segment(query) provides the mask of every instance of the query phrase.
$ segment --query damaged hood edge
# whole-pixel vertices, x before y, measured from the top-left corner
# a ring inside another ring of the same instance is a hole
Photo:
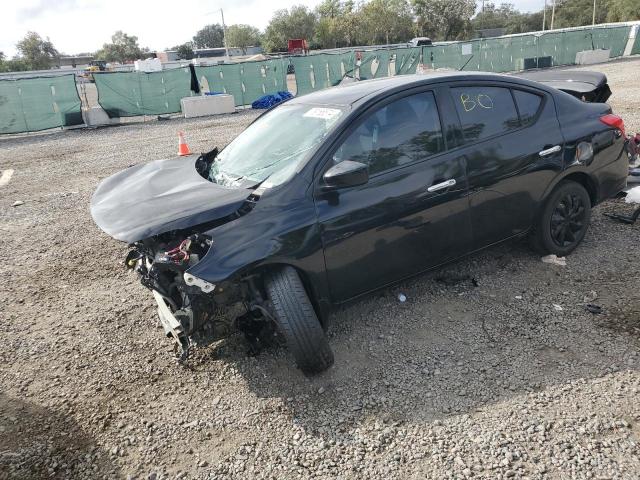
[[[96,224],[106,233],[118,240],[130,243],[172,230],[184,229],[226,217],[239,209],[252,191],[244,188],[230,188],[215,184],[199,175],[195,168],[197,156],[193,156],[159,160],[130,167],[107,178],[100,183],[91,200],[91,214]]]

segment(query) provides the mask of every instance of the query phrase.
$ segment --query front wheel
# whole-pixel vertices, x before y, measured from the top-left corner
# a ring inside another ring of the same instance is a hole
[[[306,373],[318,373],[327,369],[333,364],[334,358],[324,331],[317,317],[297,271],[293,267],[286,266],[270,273],[265,280],[265,287],[278,330],[284,336],[288,348],[292,353],[299,368]]]
[[[546,254],[554,254],[560,257],[570,254],[582,241],[588,228],[591,214],[591,201],[588,193],[582,185],[573,181],[564,181],[552,192],[546,202],[534,228],[533,237],[533,243],[537,250]]]

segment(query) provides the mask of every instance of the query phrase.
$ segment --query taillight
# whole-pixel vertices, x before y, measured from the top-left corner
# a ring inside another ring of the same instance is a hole
[[[614,114],[607,114],[600,117],[600,121],[609,126],[620,130],[623,135],[626,136],[624,122],[622,118]]]

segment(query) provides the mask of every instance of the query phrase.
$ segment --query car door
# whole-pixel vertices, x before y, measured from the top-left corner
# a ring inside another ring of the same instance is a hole
[[[474,83],[470,84],[455,84],[450,86],[451,97],[460,120],[464,146],[462,152],[467,159],[467,168],[471,221],[475,247],[481,248],[527,231],[531,226],[544,190],[562,168],[562,148],[564,141],[559,127],[552,95],[540,90],[504,83]]]
[[[326,268],[333,302],[338,302],[414,274],[468,252],[471,244],[471,236],[464,157],[449,152],[441,124],[435,95],[431,90],[392,97],[367,111],[343,133],[316,181],[314,195],[324,250]],[[345,160],[361,162],[369,165],[369,182],[363,185],[328,191],[323,188],[321,174],[333,165]]]

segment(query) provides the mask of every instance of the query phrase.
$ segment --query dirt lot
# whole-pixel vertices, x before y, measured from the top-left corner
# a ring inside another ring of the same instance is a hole
[[[240,334],[196,352],[187,369],[176,364],[156,320],[152,296],[122,266],[127,247],[107,237],[92,222],[87,206],[99,180],[127,166],[175,154],[177,129],[184,130],[194,152],[226,144],[256,115],[247,111],[234,115],[190,121],[178,120],[0,139],[0,169],[15,169],[12,180],[0,189],[0,230],[3,259],[0,295],[0,478],[384,478],[561,478],[636,479],[640,477],[640,353],[640,261],[638,255],[640,225],[625,226],[604,218],[603,211],[630,212],[632,208],[616,199],[595,209],[592,226],[582,246],[561,266],[544,264],[522,242],[508,243],[339,309],[334,315],[329,337],[336,356],[335,367],[312,379],[299,374],[282,351],[266,351],[256,358],[248,357]],[[590,67],[609,74],[613,109],[625,117],[629,130],[640,130],[640,59]],[[587,301],[603,307],[599,316],[584,309]],[[401,291],[408,297],[404,304],[396,299]]]

